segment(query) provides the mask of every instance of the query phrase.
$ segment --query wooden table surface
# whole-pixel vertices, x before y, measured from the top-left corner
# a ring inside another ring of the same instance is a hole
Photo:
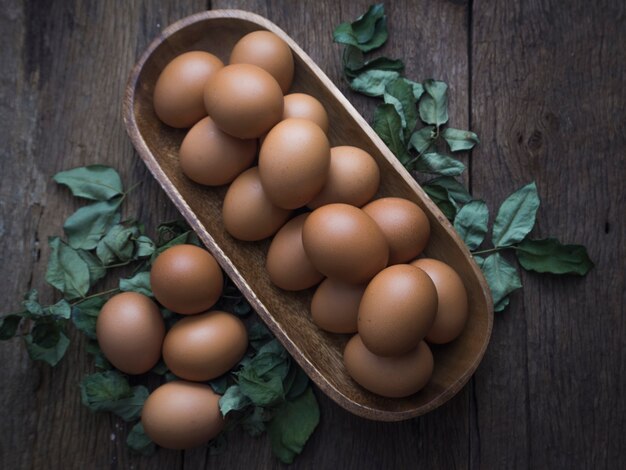
[[[405,59],[408,77],[419,80],[431,77],[445,80],[451,86],[450,123],[457,128],[472,128],[482,140],[470,158],[466,177],[475,196],[486,200],[493,211],[508,193],[535,179],[542,199],[535,234],[586,245],[596,266],[585,279],[522,274],[523,290],[513,295],[510,308],[496,316],[491,343],[474,378],[452,401],[426,416],[401,423],[370,422],[351,415],[320,394],[321,423],[294,467],[320,469],[447,468],[620,468],[626,455],[626,279],[625,127],[626,25],[624,1],[560,1],[419,0],[386,2],[391,37],[383,53]],[[239,8],[261,13],[286,31],[302,46],[368,119],[376,101],[352,94],[341,77],[340,47],[332,42],[332,29],[342,20],[351,20],[366,10],[369,2],[217,0],[78,1],[1,0],[0,5],[0,175],[0,288],[4,314],[19,308],[22,292],[37,287],[46,302],[55,298],[44,280],[48,255],[46,238],[61,233],[62,220],[76,208],[76,202],[50,179],[55,172],[84,164],[103,163],[117,167],[127,184],[142,181],[125,210],[154,228],[157,223],[177,217],[176,211],[136,155],[122,125],[121,102],[127,76],[141,52],[164,26],[189,14],[209,8]],[[43,468],[279,468],[266,438],[233,437],[225,454],[212,456],[204,449],[182,452],[161,450],[150,459],[131,455],[124,444],[128,426],[114,417],[92,414],[80,404],[78,382],[92,367],[76,334],[67,356],[55,369],[31,363],[19,339],[0,343],[0,469]]]

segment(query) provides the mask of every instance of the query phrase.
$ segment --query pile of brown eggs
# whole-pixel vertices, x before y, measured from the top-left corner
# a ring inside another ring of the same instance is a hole
[[[385,397],[404,397],[420,391],[430,379],[434,365],[429,343],[447,343],[458,337],[467,323],[467,294],[462,281],[454,270],[439,260],[418,258],[430,240],[429,218],[415,202],[395,197],[374,198],[379,188],[380,172],[374,157],[347,141],[331,148],[327,135],[330,123],[325,108],[315,97],[300,93],[287,94],[294,77],[294,61],[289,45],[272,33],[258,30],[243,37],[232,49],[229,66],[208,52],[193,51],[178,56],[165,67],[156,84],[153,100],[157,116],[167,125],[182,128],[191,127],[181,145],[179,155],[182,172],[196,183],[212,186],[229,185],[223,203],[223,223],[228,234],[241,241],[257,241],[273,236],[266,258],[266,269],[273,284],[288,291],[316,288],[311,305],[312,320],[322,329],[331,333],[356,334],[348,342],[344,352],[345,366],[351,377],[363,387]]]
[[[175,449],[186,449],[206,443],[221,431],[225,423],[219,407],[219,397],[205,382],[221,376],[237,364],[245,354],[248,344],[247,330],[240,319],[229,313],[211,309],[222,295],[223,275],[218,263],[207,251],[194,245],[176,245],[158,255],[152,266],[150,280],[155,299],[168,310],[185,315],[166,332],[163,318],[157,304],[147,296],[134,292],[126,292],[113,296],[103,307],[98,317],[96,328],[98,342],[104,355],[117,369],[129,374],[142,374],[152,369],[161,357],[171,372],[181,379],[163,384],[150,394],[143,407],[142,420],[145,431],[152,440],[163,447]]]

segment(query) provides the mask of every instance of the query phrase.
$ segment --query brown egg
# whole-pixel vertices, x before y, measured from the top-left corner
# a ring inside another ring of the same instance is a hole
[[[192,180],[203,185],[217,186],[229,183],[237,176],[251,165],[256,156],[257,143],[256,139],[250,139],[244,140],[236,138],[219,130],[212,119],[207,116],[192,127],[185,137],[180,148],[179,155],[182,172]]]
[[[273,76],[279,84],[284,94],[288,91],[292,83],[294,72],[294,65],[293,56],[290,47],[281,39],[276,35],[268,31],[254,31],[241,38],[235,45],[232,50],[230,58],[230,64],[253,64],[265,70]]]
[[[150,276],[151,287],[155,297],[161,304],[171,311],[182,314],[194,314],[207,310],[215,304],[221,295],[223,287],[223,276],[220,267],[213,256],[205,250],[195,245],[182,244],[174,246],[162,252],[153,263]]]
[[[434,323],[426,336],[426,340],[432,343],[441,344],[451,342],[461,334],[466,324],[468,313],[468,304],[467,293],[462,280],[455,270],[443,262],[433,259],[424,258],[413,261],[411,264],[423,270],[432,280],[436,288],[438,296],[438,307]]]
[[[264,188],[271,201],[276,205],[285,209],[293,209],[303,206],[319,193],[326,182],[330,163],[330,147],[327,137],[320,127],[311,121],[303,119],[286,119],[275,126],[267,135],[261,147],[259,155],[259,173]]]
[[[382,269],[386,266],[388,257],[388,247],[384,236],[374,221],[360,209],[346,204],[329,204],[313,211],[304,223],[303,232],[303,245],[306,253],[314,266],[323,274],[333,279],[356,284],[367,282]]]
[[[156,83],[154,93],[154,103],[155,111],[160,120],[171,127],[182,128],[190,127],[207,114],[204,104],[204,90],[205,84],[218,70],[222,69],[224,65],[221,60],[212,54],[201,51],[192,51],[180,55],[175,58],[163,69]]]
[[[302,93],[292,93],[284,97],[284,103],[283,120],[291,118],[296,118],[307,119],[315,123],[326,133],[328,132],[329,122],[327,112],[321,103],[317,99],[310,95]]]
[[[311,313],[314,323],[323,330],[334,333],[355,333],[357,329],[358,308],[366,286],[365,284],[349,284],[331,279],[326,278],[319,286],[314,293],[311,304]]]
[[[165,448],[178,450],[196,447],[203,445],[218,435],[224,427],[225,421],[219,409],[219,396],[207,385],[182,381],[172,381],[162,385],[152,392],[144,403],[141,420],[146,434],[158,445]]]
[[[368,390],[379,395],[391,398],[399,398],[408,396],[418,392],[427,384],[432,375],[434,367],[433,356],[428,346],[424,341],[420,341],[417,346],[407,353],[399,356],[387,357],[382,357],[374,354],[365,347],[360,336],[356,335],[347,343],[344,353],[344,363],[349,374],[355,381]]]
[[[393,197],[388,197],[373,201],[363,207],[364,211],[374,219],[383,232],[389,244],[390,250],[389,265],[407,262],[421,253],[427,244],[430,236],[430,224],[423,210],[414,203],[405,199]]]
[[[163,343],[163,357],[164,361],[173,374],[184,379],[194,381],[204,381],[213,379],[223,374],[236,365],[246,352],[248,341],[247,332],[245,326],[241,320],[232,314],[220,311],[212,311],[206,313],[190,316],[178,321],[168,332]]]
[[[344,203],[360,207],[370,201],[379,188],[380,176],[378,165],[370,154],[356,147],[350,146],[339,146],[331,148],[330,167],[326,184],[314,199],[307,204],[309,208],[316,208],[326,204],[335,203]]]
[[[229,188],[225,196],[222,210],[225,229],[234,238],[245,241],[258,241],[273,235],[289,218],[291,211],[276,207],[268,198],[261,184],[258,167],[254,167],[245,171],[235,179]]]
[[[266,267],[271,281],[280,288],[291,291],[304,290],[317,284],[325,277],[315,269],[304,251],[302,243],[302,227],[309,214],[304,213],[286,223],[275,236],[269,248],[266,259]]]
[[[382,356],[402,355],[415,348],[426,335],[433,324],[437,310],[437,291],[429,276],[419,268],[406,264],[387,267],[373,278],[365,290],[359,307],[358,322],[358,331],[366,347],[375,354]]]
[[[105,356],[117,369],[129,374],[139,374],[147,372],[157,363],[161,355],[161,347],[165,333],[164,322],[158,307],[151,299],[142,294],[134,292],[123,292],[112,297],[104,304],[98,317],[96,325],[96,334],[100,348]]]
[[[206,84],[204,91],[204,101],[207,111],[221,130],[235,137],[243,139],[257,138],[266,132],[281,120],[283,112],[283,95],[279,85],[273,77],[264,70],[254,65],[244,64],[227,65],[217,72]]]

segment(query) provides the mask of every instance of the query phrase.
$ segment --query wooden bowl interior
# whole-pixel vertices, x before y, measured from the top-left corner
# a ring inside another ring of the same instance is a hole
[[[313,289],[296,293],[285,292],[272,285],[263,265],[270,240],[252,243],[236,241],[224,229],[220,210],[227,187],[211,188],[195,184],[183,175],[179,167],[177,153],[186,131],[173,129],[160,122],[154,113],[152,99],[155,82],[164,66],[177,55],[190,50],[204,50],[213,53],[227,63],[230,51],[237,40],[248,32],[260,29],[280,30],[254,20],[237,17],[206,17],[194,21],[176,31],[162,34],[162,41],[146,59],[133,90],[132,110],[139,133],[157,164],[176,189],[201,226],[198,234],[250,300],[261,316],[314,381],[337,402],[354,413],[374,419],[397,420],[419,415],[436,407],[454,395],[467,381],[480,361],[490,335],[492,314],[489,296],[485,292],[484,281],[448,222],[406,172],[401,173],[383,148],[362,125],[353,108],[348,109],[318,77],[319,69],[314,71],[306,59],[294,52],[295,76],[292,90],[313,95],[325,105],[331,124],[329,134],[331,145],[355,145],[369,152],[377,161],[381,171],[381,184],[377,197],[397,196],[409,199],[421,206],[429,216],[433,233],[425,255],[444,261],[454,267],[463,279],[469,296],[469,321],[461,336],[449,345],[433,347],[435,370],[431,382],[420,392],[405,399],[387,399],[368,392],[356,384],[346,373],[342,359],[343,347],[349,336],[324,333],[311,322],[309,307]],[[234,268],[227,268],[228,259]]]

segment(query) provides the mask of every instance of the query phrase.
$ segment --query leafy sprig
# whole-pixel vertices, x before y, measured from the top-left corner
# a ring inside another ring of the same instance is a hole
[[[465,172],[465,165],[451,154],[470,151],[480,142],[475,132],[448,127],[448,87],[444,82],[432,79],[416,82],[403,77],[404,62],[382,56],[367,60],[366,55],[382,46],[388,38],[384,5],[377,4],[352,23],[341,23],[333,34],[335,42],[345,45],[342,56],[344,76],[354,91],[372,97],[382,98],[384,102],[375,109],[372,127],[407,170],[439,176],[422,184],[424,190],[451,222],[474,256],[491,288],[495,311],[502,311],[509,303],[509,294],[522,287],[517,269],[500,253],[507,250],[513,251],[523,269],[543,273],[585,275],[593,265],[584,247],[579,245],[564,245],[554,238],[537,240],[528,237],[534,225],[540,201],[535,183],[530,183],[512,194],[501,205],[494,221],[491,240],[494,247],[478,251],[488,232],[489,212],[486,202],[474,200],[465,187],[454,178]]]
[[[198,238],[185,222],[175,221],[162,224],[157,228],[156,242],[147,236],[143,224],[133,219],[121,220],[121,205],[130,191],[124,191],[119,174],[112,168],[100,164],[63,171],[54,176],[55,181],[68,187],[74,196],[96,202],[81,207],[64,222],[65,240],[57,236],[49,239],[50,255],[45,280],[64,297],[53,305],[42,306],[34,289],[25,295],[21,312],[0,318],[0,339],[11,339],[20,330],[30,357],[54,366],[63,358],[69,346],[68,327],[70,322],[87,337],[86,352],[93,356],[96,372],[85,376],[80,383],[81,402],[92,411],[113,413],[125,421],[136,422],[128,434],[127,445],[133,450],[144,455],[151,455],[157,448],[145,433],[139,418],[149,391],[144,385],[131,386],[126,376],[112,367],[101,352],[96,339],[96,322],[101,309],[108,297],[122,291],[134,291],[153,297],[149,272],[151,264],[160,253],[175,245],[186,243],[200,245]],[[241,362],[228,373],[210,383],[217,393],[223,394],[220,404],[223,415],[229,415],[229,430],[240,429],[255,436],[267,431],[273,451],[282,462],[291,463],[300,452],[319,421],[319,409],[307,377],[282,347],[262,324],[248,320],[250,349]],[[214,308],[229,311],[244,317],[252,313],[251,307],[230,279],[226,277],[223,294]],[[113,270],[124,266],[134,267],[131,276],[119,279],[118,287],[93,293],[95,285]],[[168,381],[176,378],[161,360],[150,372]],[[162,307],[161,312],[168,329],[182,317]],[[226,437],[222,434],[210,444],[210,453],[216,453],[224,449]],[[305,407],[307,412],[293,413]]]

